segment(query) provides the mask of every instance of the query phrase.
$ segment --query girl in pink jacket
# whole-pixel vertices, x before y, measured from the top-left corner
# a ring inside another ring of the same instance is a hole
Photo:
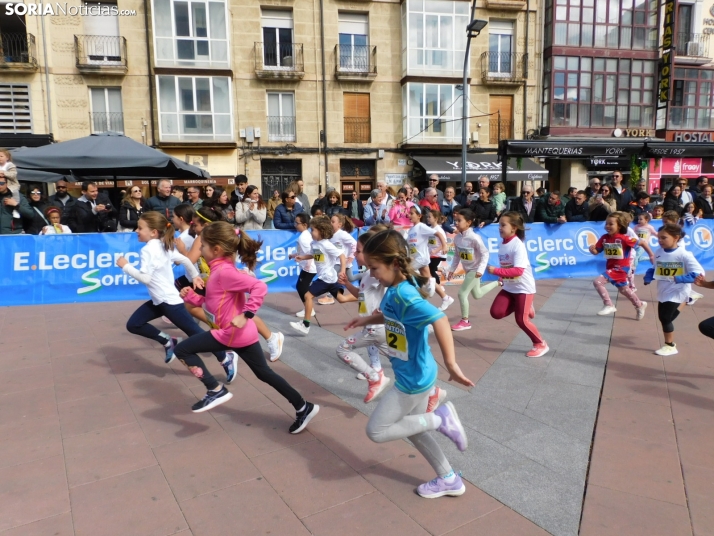
[[[233,395],[213,377],[197,354],[201,352],[211,352],[215,349],[234,349],[260,380],[272,386],[292,404],[297,413],[296,419],[289,431],[294,434],[301,432],[319,410],[319,406],[305,401],[299,393],[269,367],[259,341],[258,329],[252,319],[261,305],[267,292],[267,284],[238,270],[235,266],[236,253],[240,256],[242,262],[249,266],[256,263],[256,255],[262,244],[251,239],[244,233],[225,222],[214,222],[205,226],[201,234],[201,254],[210,267],[211,275],[206,284],[205,297],[201,296],[188,287],[181,291],[185,301],[191,305],[203,308],[211,331],[190,337],[175,348],[175,355],[207,388],[206,396],[191,408],[195,413],[206,411],[229,400]]]

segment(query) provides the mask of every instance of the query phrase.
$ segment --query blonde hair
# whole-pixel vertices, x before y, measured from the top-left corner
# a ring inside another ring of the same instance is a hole
[[[374,233],[363,245],[363,254],[380,263],[390,266],[396,262],[399,270],[408,282],[417,287],[422,296],[426,297],[426,292],[420,288],[428,283],[428,278],[420,275],[412,268],[409,253],[408,245],[402,234],[394,230],[384,230]]]
[[[6,155],[8,161],[11,162],[12,160],[12,156],[9,150],[5,148],[0,148],[0,153]]]

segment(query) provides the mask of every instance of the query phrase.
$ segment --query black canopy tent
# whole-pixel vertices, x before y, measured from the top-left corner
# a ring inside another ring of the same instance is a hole
[[[18,169],[18,177],[26,170],[40,171],[59,175],[56,180],[63,176],[72,177],[105,177],[115,180],[119,178],[149,178],[208,179],[211,175],[206,171],[117,133],[108,132],[35,148],[22,148],[12,151],[12,159]]]
[[[434,174],[438,175],[441,180],[461,181],[461,167],[462,159],[461,155],[447,156],[417,156],[413,157],[424,169],[427,176]],[[496,154],[470,153],[468,157],[467,168],[467,177],[474,179],[484,175],[489,177],[490,182],[501,180],[502,176],[501,162]],[[522,159],[520,165],[516,158],[510,158],[505,172],[506,176],[503,180],[514,181],[528,180],[533,181],[545,181],[548,177],[548,171],[529,159]]]

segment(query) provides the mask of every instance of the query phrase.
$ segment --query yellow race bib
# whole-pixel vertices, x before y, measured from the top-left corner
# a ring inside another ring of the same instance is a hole
[[[323,263],[325,262],[324,253],[318,248],[314,248],[313,251],[313,257],[315,262],[318,263]]]
[[[606,259],[613,259],[620,260],[624,259],[624,254],[623,245],[620,243],[603,243],[603,247],[604,255]]]
[[[680,276],[684,275],[684,266],[682,262],[660,262],[658,261],[655,266],[655,271],[654,280],[673,281],[675,276]]]
[[[416,255],[418,252],[417,247],[412,245],[409,249],[410,255]]]
[[[362,315],[366,315],[368,313],[367,311],[367,307],[366,305],[364,292],[360,292],[359,294],[358,303],[358,314]]]
[[[474,259],[474,249],[472,248],[459,247],[458,249],[459,255],[460,260],[465,261],[473,261]]]
[[[405,326],[399,321],[385,317],[385,327],[387,346],[387,353],[390,358],[394,358],[406,361],[408,360],[408,343],[407,343]]]

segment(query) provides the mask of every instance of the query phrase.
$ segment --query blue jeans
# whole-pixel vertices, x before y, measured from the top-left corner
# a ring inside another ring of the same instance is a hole
[[[151,339],[163,345],[165,345],[169,337],[148,322],[164,316],[168,319],[189,337],[203,333],[205,331],[200,328],[183,304],[172,305],[164,303],[156,305],[150,300],[140,306],[132,315],[127,322],[127,330],[131,333]],[[213,352],[220,363],[225,359],[225,350]]]

